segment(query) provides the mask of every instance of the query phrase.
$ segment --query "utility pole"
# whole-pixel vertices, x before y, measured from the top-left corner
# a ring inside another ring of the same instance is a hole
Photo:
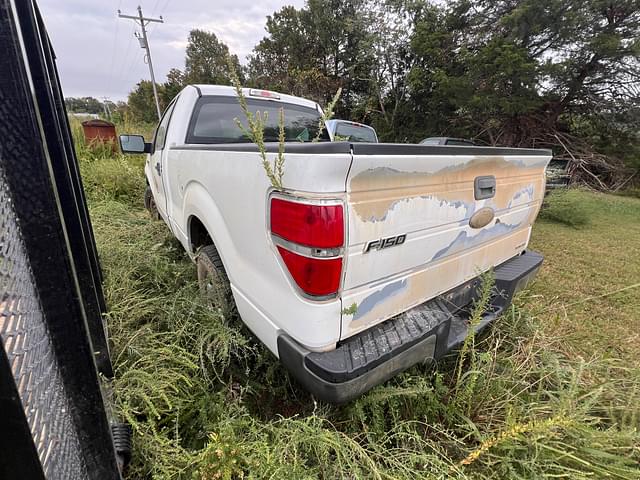
[[[140,37],[136,34],[142,48],[146,48],[146,56],[151,78],[152,85],[158,117],[159,121],[161,117],[161,112],[155,79],[152,62],[151,54],[146,31],[146,25],[151,22],[163,23],[163,19],[161,15],[158,19],[152,18],[144,17],[142,11],[141,6],[138,6],[138,16],[127,15],[121,14],[120,10],[118,10],[118,15],[119,17],[133,20],[140,25],[142,33],[142,37]]]
[[[110,109],[108,105],[108,101],[109,101],[108,97],[104,96],[103,97],[103,107],[105,115],[108,120],[111,120],[111,114]]]

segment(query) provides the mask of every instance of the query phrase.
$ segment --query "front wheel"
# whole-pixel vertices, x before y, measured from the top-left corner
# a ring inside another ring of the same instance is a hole
[[[229,282],[228,278],[220,257],[214,245],[209,245],[202,248],[198,253],[196,259],[197,275],[200,292],[208,306],[214,309],[219,310],[226,316],[231,313],[234,304]]]
[[[149,212],[153,220],[159,220],[160,218],[153,194],[151,189],[149,185],[147,185],[144,196],[144,203],[145,207]]]

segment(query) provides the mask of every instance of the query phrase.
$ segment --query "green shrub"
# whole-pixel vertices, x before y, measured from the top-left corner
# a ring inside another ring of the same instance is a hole
[[[80,162],[81,172],[85,189],[90,199],[95,201],[110,200],[119,200],[132,205],[143,205],[144,192],[146,184],[142,170],[134,166],[124,157],[120,155],[114,157],[97,158]]]

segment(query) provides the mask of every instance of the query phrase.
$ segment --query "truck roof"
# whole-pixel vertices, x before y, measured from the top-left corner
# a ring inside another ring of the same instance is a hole
[[[273,100],[302,106],[314,109],[319,108],[318,104],[314,101],[303,98],[272,91],[260,89],[248,88],[243,88],[244,95],[248,98],[255,98],[269,100]],[[192,87],[197,89],[200,95],[207,96],[236,96],[235,87],[223,85],[198,84],[194,85],[190,85],[186,88]]]

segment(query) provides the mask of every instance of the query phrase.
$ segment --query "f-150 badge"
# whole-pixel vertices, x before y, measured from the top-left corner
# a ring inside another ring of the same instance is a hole
[[[401,245],[405,242],[406,238],[406,233],[401,235],[395,236],[374,240],[367,242],[365,246],[364,253],[368,253],[372,250],[379,250]]]

